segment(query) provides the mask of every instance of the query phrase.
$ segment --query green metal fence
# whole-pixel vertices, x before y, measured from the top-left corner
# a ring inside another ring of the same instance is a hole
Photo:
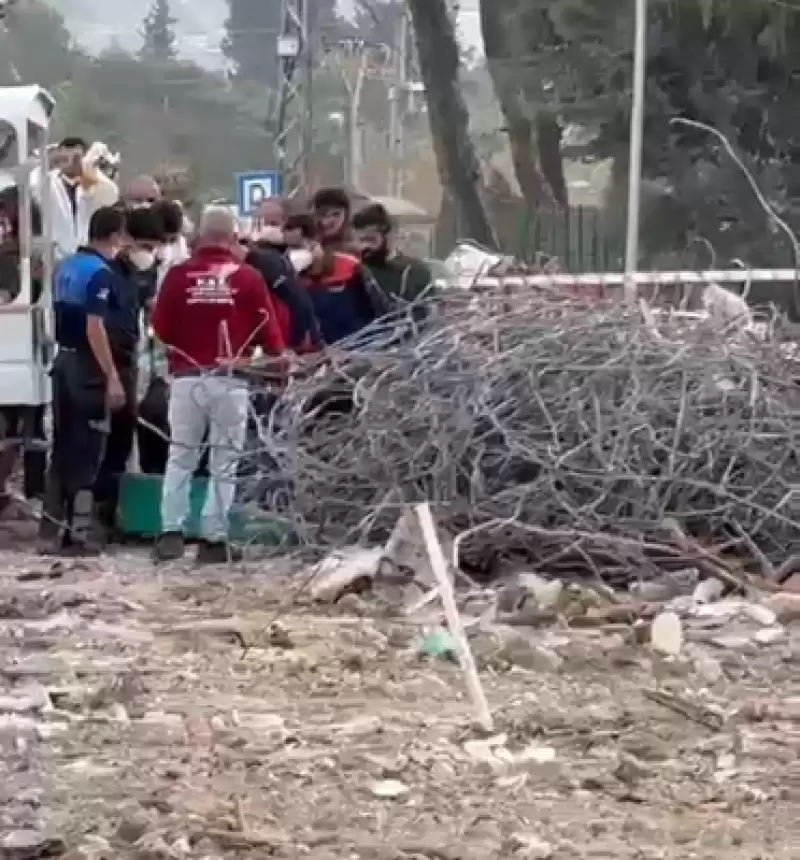
[[[539,252],[558,259],[563,269],[573,273],[621,271],[624,257],[624,241],[609,229],[609,218],[602,211],[592,207],[573,207],[563,209],[540,210],[533,216],[521,216],[516,219],[516,234],[513,240],[513,253],[524,260],[533,261]]]

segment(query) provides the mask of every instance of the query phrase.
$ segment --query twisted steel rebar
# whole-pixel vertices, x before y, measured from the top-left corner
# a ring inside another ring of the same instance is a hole
[[[386,320],[292,383],[263,422],[261,437],[269,458],[288,479],[279,505],[304,545],[323,549],[384,538],[408,503],[431,500],[443,526],[458,534],[473,528],[468,551],[472,558],[487,561],[504,554],[524,555],[530,568],[548,574],[569,570],[613,578],[648,577],[665,568],[686,566],[685,554],[665,535],[668,520],[706,546],[727,548],[752,564],[779,566],[800,550],[800,386],[800,367],[785,346],[713,322],[669,316],[648,317],[620,306],[588,307],[539,294],[533,298],[464,296],[447,302],[420,328],[410,332],[411,317]],[[244,496],[266,498],[257,469],[241,479]]]

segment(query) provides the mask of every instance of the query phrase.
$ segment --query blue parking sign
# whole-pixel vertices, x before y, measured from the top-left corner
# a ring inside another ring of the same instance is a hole
[[[244,217],[253,213],[263,201],[281,195],[281,189],[280,176],[276,170],[263,170],[236,174],[237,194],[237,206],[240,216]]]

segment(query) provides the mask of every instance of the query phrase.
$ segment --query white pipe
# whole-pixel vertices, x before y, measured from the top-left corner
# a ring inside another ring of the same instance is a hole
[[[732,269],[728,270],[682,271],[635,271],[627,273],[606,273],[513,275],[505,277],[474,275],[445,279],[448,285],[468,289],[475,287],[479,289],[499,287],[596,287],[600,286],[619,287],[632,283],[635,290],[640,285],[709,285],[713,283],[746,283],[758,281],[774,282],[779,281],[794,282],[798,277],[798,269]]]
[[[637,298],[637,284],[631,276],[638,268],[641,189],[642,157],[646,78],[645,70],[646,64],[647,0],[635,0],[635,31],[633,85],[633,98],[631,114],[629,164],[627,223],[625,262],[625,298],[628,303],[634,303]]]

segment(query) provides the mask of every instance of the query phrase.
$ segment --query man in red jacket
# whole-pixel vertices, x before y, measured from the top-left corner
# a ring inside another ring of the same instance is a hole
[[[221,563],[233,557],[228,542],[228,515],[234,498],[237,464],[244,445],[250,397],[246,383],[235,371],[250,358],[255,347],[261,346],[268,355],[281,355],[286,347],[272,301],[258,272],[241,261],[237,252],[236,219],[226,208],[211,209],[203,216],[194,253],[187,261],[170,268],[158,294],[151,322],[158,338],[167,346],[171,383],[169,411],[171,442],[162,495],[162,533],[156,545],[156,559],[167,562],[184,556],[183,530],[189,510],[191,481],[206,443],[209,449],[209,485],[202,517],[203,540],[198,548],[198,562]]]

